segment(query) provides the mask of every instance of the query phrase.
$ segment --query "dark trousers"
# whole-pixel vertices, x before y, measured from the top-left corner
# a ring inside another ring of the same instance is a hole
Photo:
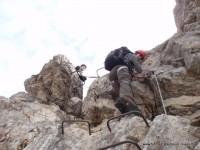
[[[123,65],[119,65],[115,66],[110,72],[109,77],[110,82],[112,82],[112,85],[114,89],[118,94],[119,92],[119,97],[122,97],[127,100],[130,101],[134,102],[133,93],[132,94],[131,83],[131,78],[132,78],[130,74],[129,73],[128,67]]]

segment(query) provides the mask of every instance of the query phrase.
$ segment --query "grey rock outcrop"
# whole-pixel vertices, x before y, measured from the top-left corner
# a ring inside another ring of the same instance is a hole
[[[64,55],[56,55],[43,67],[39,74],[33,76],[24,82],[25,88],[28,93],[20,92],[8,98],[0,96],[0,149],[5,150],[33,150],[37,149],[44,150],[61,150],[65,149],[74,150],[95,150],[109,145],[128,140],[138,144],[139,147],[144,150],[184,150],[200,150],[200,89],[200,53],[199,12],[200,4],[199,0],[176,0],[176,5],[174,13],[177,31],[171,38],[147,52],[149,56],[141,63],[144,71],[154,70],[155,74],[150,78],[146,79],[135,79],[132,83],[132,90],[136,102],[139,106],[146,119],[147,123],[138,115],[131,114],[118,119],[113,119],[108,123],[109,118],[120,115],[114,105],[114,101],[117,95],[112,89],[107,74],[93,81],[83,101],[82,100],[82,83],[75,71],[74,67]],[[113,148],[119,150],[123,149],[128,150],[137,148],[132,144],[124,144]],[[168,115],[164,114],[161,98],[163,98],[165,107]],[[159,85],[161,91],[162,97],[157,86]],[[151,125],[148,128],[147,124]]]
[[[37,144],[31,148],[34,149],[38,149],[42,148],[43,142],[40,138],[45,138],[46,143],[50,139],[58,134],[58,125],[60,124],[61,120],[66,119],[65,113],[61,111],[59,107],[55,105],[48,105],[42,104],[29,94],[27,93],[21,92],[14,95],[9,99],[2,97],[1,96],[0,101],[5,107],[1,108],[0,111],[0,149],[5,150],[3,149],[16,150],[21,150],[31,143],[38,139]]]
[[[19,150],[33,150],[37,149],[46,150],[60,150],[64,149],[75,150],[79,149],[82,150],[94,150],[122,141],[135,141],[143,150],[168,149],[166,150],[179,149],[189,150],[192,149],[196,150],[199,148],[200,128],[190,126],[190,123],[188,119],[179,117],[162,115],[157,116],[153,121],[148,120],[150,127],[147,126],[142,118],[132,115],[124,117],[119,121],[117,119],[110,121],[109,125],[111,129],[110,133],[107,127],[106,120],[96,127],[91,127],[91,135],[89,135],[88,129],[88,125],[82,122],[68,123],[70,122],[62,122],[70,119],[73,120],[73,116],[66,115],[59,107],[54,104],[50,105],[42,104],[28,93],[21,92],[14,95],[9,100],[4,97],[0,97],[0,103],[6,107],[0,109],[0,149]],[[134,145],[124,144],[115,148],[116,150],[125,149],[135,149]]]
[[[53,103],[57,105],[63,110],[68,113],[70,113],[75,114],[73,113],[80,111],[78,110],[74,110],[74,108],[80,107],[81,103],[82,95],[83,91],[82,82],[79,78],[76,72],[74,67],[67,58],[66,56],[62,55],[55,55],[49,62],[45,64],[39,74],[35,75],[28,79],[24,82],[25,90],[32,95],[42,103],[48,104]],[[72,97],[77,97],[75,102]]]
[[[196,31],[200,31],[200,23],[199,25],[200,19],[200,4],[199,0],[176,0],[176,7],[174,9],[175,22],[177,27],[177,31],[180,32]]]

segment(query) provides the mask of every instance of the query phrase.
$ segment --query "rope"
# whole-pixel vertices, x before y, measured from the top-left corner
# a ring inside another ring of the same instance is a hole
[[[167,116],[167,114],[164,102],[161,92],[159,84],[157,79],[157,75],[155,75],[155,77],[158,89],[161,99],[162,104],[163,106],[164,112]]]
[[[166,116],[166,118],[168,125],[169,130],[171,138],[172,143],[173,142],[172,133],[172,131],[170,127],[170,122],[168,117],[167,114],[164,102],[161,92],[159,84],[157,79],[157,75],[155,73],[155,77],[158,89],[161,99],[162,104],[163,106],[164,112]],[[176,150],[176,147],[173,148]],[[173,146],[175,146],[174,144]]]

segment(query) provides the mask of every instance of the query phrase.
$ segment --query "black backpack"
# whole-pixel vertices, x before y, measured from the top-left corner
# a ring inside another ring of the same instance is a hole
[[[104,63],[105,67],[106,70],[110,71],[117,65],[127,65],[124,61],[124,57],[129,53],[134,53],[132,52],[126,47],[122,47],[117,49],[116,49],[110,52],[107,56]]]

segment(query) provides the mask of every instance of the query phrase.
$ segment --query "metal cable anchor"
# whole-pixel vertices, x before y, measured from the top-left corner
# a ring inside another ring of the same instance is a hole
[[[150,103],[144,102],[140,104],[136,104],[139,105],[145,105],[146,108],[147,106],[147,110],[149,106],[150,107],[152,115],[151,118],[151,120],[152,122],[155,117],[154,108],[153,110],[153,105]]]
[[[133,114],[140,115],[143,119],[147,126],[150,127],[150,126],[145,118],[140,112],[136,111],[131,111],[127,113],[124,113],[124,114],[114,117],[110,118],[107,122],[107,126],[110,132],[111,132],[111,129],[109,123],[111,120],[115,120],[114,119],[123,117],[127,115]]]
[[[134,144],[137,148],[138,150],[142,150],[140,146],[135,142],[131,140],[126,140],[128,141],[122,141],[108,146],[97,149],[98,150],[103,150],[113,147],[127,143]]]

